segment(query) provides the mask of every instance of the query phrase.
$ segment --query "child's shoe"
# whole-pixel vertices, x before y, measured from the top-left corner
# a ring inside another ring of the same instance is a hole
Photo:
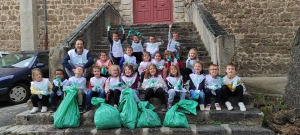
[[[50,111],[50,113],[54,113],[56,110],[55,106],[54,108],[53,106]]]
[[[43,113],[47,112],[47,106],[42,106],[41,113]]]
[[[201,111],[204,111],[205,107],[204,108],[204,104],[200,104],[199,106]]]
[[[31,111],[29,112],[32,114],[37,112],[39,108],[37,107],[33,107]]]
[[[169,102],[168,105],[167,109],[169,110],[172,106],[171,102],[170,104]]]
[[[226,101],[225,104],[227,108],[229,111],[233,109],[233,108],[230,102],[228,101]]]
[[[246,108],[243,102],[239,102],[238,105],[239,106],[241,111],[246,111]]]
[[[208,103],[205,108],[206,111],[209,111],[211,107],[210,103],[209,105]]]
[[[162,106],[162,112],[166,112],[167,111],[167,107],[164,103]]]
[[[221,110],[221,105],[220,107],[219,103],[215,103],[215,106],[216,110]]]

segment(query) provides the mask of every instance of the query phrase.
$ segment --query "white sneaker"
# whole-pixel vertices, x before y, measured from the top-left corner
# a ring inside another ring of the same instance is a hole
[[[243,102],[239,102],[238,105],[239,106],[241,111],[246,111],[246,108]]]
[[[215,106],[216,110],[221,110],[221,105],[220,107],[219,103],[215,103]]]
[[[233,108],[230,102],[228,101],[226,102],[225,103],[225,104],[228,110],[232,110]]]
[[[32,114],[37,112],[39,108],[37,107],[33,107],[31,111],[29,112]]]
[[[205,109],[204,104],[200,104],[199,106],[201,111],[204,111]]]
[[[47,106],[42,106],[41,113],[43,113],[47,112]]]

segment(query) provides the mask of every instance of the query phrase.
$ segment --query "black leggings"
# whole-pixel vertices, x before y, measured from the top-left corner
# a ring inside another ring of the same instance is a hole
[[[131,55],[135,56],[138,63],[142,62],[144,60],[142,59],[143,53],[141,52],[133,52],[133,54]]]
[[[42,101],[42,106],[47,106],[49,101],[49,97],[51,96],[44,96],[43,94],[42,99],[39,99],[38,95],[34,94],[32,95],[31,95],[30,99],[31,97],[31,101],[33,105],[33,107],[38,107],[38,106],[37,102],[40,101]]]
[[[238,102],[243,102],[243,86],[241,85],[237,86],[234,92],[233,92],[229,89],[227,85],[223,85],[221,89],[222,93],[222,96],[225,102],[229,101],[228,100],[228,96],[237,96],[238,98]]]
[[[158,88],[154,93],[154,89],[152,88],[147,88],[145,94],[144,100],[147,101],[149,101],[151,97],[159,97],[160,101],[161,99],[161,104],[164,105],[166,105],[165,97],[165,93],[163,89],[162,88]]]
[[[145,73],[146,72],[142,72],[141,75],[141,84],[143,82]]]
[[[107,94],[106,92],[106,103],[109,104],[112,97],[114,98],[114,104],[118,105],[120,98],[121,91],[117,89],[113,90],[110,89],[108,92]]]
[[[183,78],[183,82],[187,82],[185,81],[189,80],[189,76],[192,72],[193,73],[191,69],[189,68],[181,68],[180,71]]]
[[[120,61],[122,57],[114,57],[112,53],[111,56],[114,66],[115,65],[119,65]]]

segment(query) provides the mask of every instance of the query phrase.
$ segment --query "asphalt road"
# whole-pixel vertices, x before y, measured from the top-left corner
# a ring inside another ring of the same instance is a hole
[[[10,125],[15,124],[16,115],[28,109],[27,106],[27,104],[25,103],[17,105],[10,105],[6,102],[0,102],[0,127]]]

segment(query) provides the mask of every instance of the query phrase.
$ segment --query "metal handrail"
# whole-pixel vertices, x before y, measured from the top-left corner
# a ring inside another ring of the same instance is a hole
[[[104,8],[108,5],[112,7],[115,11],[117,11],[118,14],[120,14],[119,11],[118,11],[112,6],[110,2],[106,2],[105,4],[101,6],[102,7],[98,9],[94,15],[89,18],[88,21],[85,22],[72,36],[66,41],[69,47],[70,45],[70,41],[72,41],[82,30],[84,28],[96,17],[97,17],[97,16],[100,12]]]
[[[211,26],[208,21],[206,17],[203,12],[203,11],[200,6],[197,2],[198,1],[194,0],[194,3],[197,7],[204,21],[204,22],[209,29],[216,38],[216,33]]]

